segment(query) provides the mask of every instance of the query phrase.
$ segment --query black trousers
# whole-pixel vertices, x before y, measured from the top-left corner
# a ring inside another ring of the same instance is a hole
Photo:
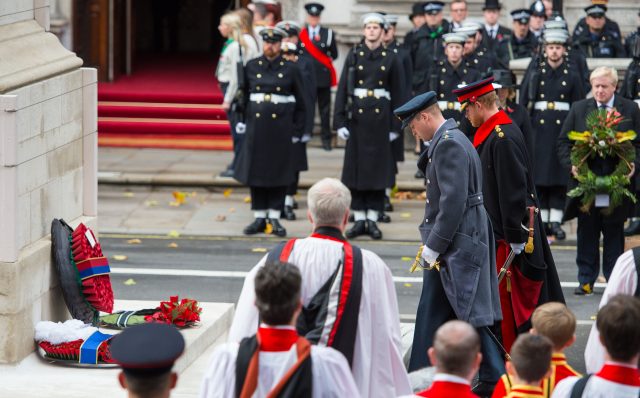
[[[355,211],[360,211],[373,210],[382,212],[384,209],[384,203],[385,193],[384,189],[382,190],[358,190],[350,188],[351,196],[352,196],[351,209]]]
[[[613,222],[593,208],[589,214],[580,212],[578,216],[577,233],[577,254],[576,261],[578,268],[578,280],[581,285],[586,283],[593,284],[599,275],[600,263],[599,242],[601,232],[603,236],[603,263],[602,267],[604,276],[608,280],[618,257],[624,252],[624,221],[618,221]]]
[[[292,196],[296,195],[298,187],[299,181],[300,172],[296,172],[295,175],[294,181],[288,186],[286,191],[286,195]]]
[[[236,127],[238,120],[239,116],[234,112],[229,110],[225,112],[227,116],[227,120],[229,121],[232,138],[234,155],[233,156],[232,162],[228,165],[228,169],[234,170],[236,166],[238,157],[244,140],[244,134],[236,134]],[[229,83],[225,82],[220,82],[220,87],[223,94],[224,95],[228,89]]]
[[[448,300],[441,282],[439,272],[423,270],[423,287],[418,307],[412,348],[408,371],[411,372],[431,365],[426,352],[432,346],[436,330],[447,321],[457,319],[455,313]],[[499,336],[499,321],[495,325],[476,328],[481,340],[481,351],[483,356],[478,375],[480,381],[495,384],[505,372],[504,359],[501,351],[487,330],[490,329],[495,336]]]
[[[270,209],[283,211],[287,187],[286,186],[274,187],[254,187],[250,187],[251,203],[251,210],[266,210]]]
[[[564,209],[565,205],[566,195],[566,186],[537,186],[536,189],[540,202],[540,209]]]
[[[320,119],[321,125],[321,136],[322,140],[331,140],[330,118],[331,98],[331,87],[317,87],[317,100]]]

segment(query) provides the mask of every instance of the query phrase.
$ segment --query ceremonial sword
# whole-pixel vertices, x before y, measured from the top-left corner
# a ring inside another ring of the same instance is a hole
[[[500,270],[498,276],[498,285],[499,285],[501,281],[502,281],[515,257],[515,253],[512,249]]]

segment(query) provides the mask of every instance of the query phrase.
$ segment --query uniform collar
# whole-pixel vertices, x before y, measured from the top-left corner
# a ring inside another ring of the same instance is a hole
[[[316,237],[320,238],[325,237],[331,238],[333,240],[346,241],[342,233],[338,228],[330,226],[319,226],[313,231],[312,237]],[[315,235],[323,235],[321,236],[313,236]]]
[[[431,157],[434,149],[437,143],[440,139],[444,133],[446,131],[450,129],[457,128],[457,123],[452,119],[446,119],[438,128],[431,141],[427,152],[428,157]]]
[[[499,110],[499,111],[488,119],[478,128],[474,137],[473,145],[476,149],[483,143],[497,125],[506,124],[511,124],[512,122],[508,116],[503,110]]]
[[[462,377],[450,374],[442,373],[437,373],[434,375],[433,382],[441,381],[444,382],[448,382],[461,384],[470,385],[470,382],[466,379]]]
[[[260,351],[276,352],[287,351],[295,344],[299,337],[295,327],[288,325],[271,326],[265,324],[261,324],[257,332],[257,336],[259,343]]]
[[[602,369],[595,375],[606,380],[625,385],[640,387],[640,372],[637,367],[627,364],[615,362],[606,362]]]

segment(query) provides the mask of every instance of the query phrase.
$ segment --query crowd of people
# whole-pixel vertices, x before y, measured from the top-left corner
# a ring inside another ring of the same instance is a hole
[[[223,16],[219,28],[226,41],[216,71],[234,136],[234,159],[225,174],[250,187],[254,221],[243,230],[248,235],[263,233],[286,236],[280,217],[294,221],[299,173],[307,169],[306,146],[312,135],[317,102],[323,149],[332,150],[332,129],[346,142],[341,179],[323,178],[307,192],[307,217],[314,231],[309,237],[289,240],[276,246],[247,274],[226,344],[215,351],[202,383],[200,397],[397,397],[401,396],[448,397],[636,397],[640,395],[640,326],[639,249],[623,253],[625,235],[640,233],[640,205],[632,205],[640,190],[640,139],[629,134],[631,158],[623,164],[610,156],[578,158],[600,183],[622,164],[626,173],[619,177],[629,188],[629,195],[595,195],[593,206],[585,206],[580,195],[566,195],[584,177],[576,163],[570,134],[586,132],[593,111],[618,118],[613,135],[640,133],[640,30],[623,39],[618,25],[606,16],[606,1],[595,0],[584,8],[585,17],[576,23],[573,34],[550,1],[536,0],[530,7],[511,11],[512,29],[499,25],[501,6],[496,0],[485,0],[482,22],[468,19],[466,0],[449,2],[450,21],[444,18],[446,4],[440,1],[415,2],[409,16],[414,27],[400,44],[395,36],[398,16],[375,12],[362,16],[362,40],[348,51],[341,74],[332,65],[338,54],[335,31],[320,25],[323,4],[306,3],[307,24],[281,20],[281,7],[275,0],[258,0]],[[417,175],[426,185],[425,214],[418,228],[422,244],[413,266],[423,270],[423,284],[409,358],[403,358],[396,290],[390,270],[379,256],[348,241],[363,234],[381,240],[380,222],[390,222],[389,191],[395,184],[397,162],[404,161],[404,132],[416,137]],[[563,351],[576,341],[576,317],[566,306],[549,242],[567,238],[561,223],[577,217],[577,260],[579,285],[574,294],[589,295],[600,272],[599,238],[603,234],[603,275],[609,282],[585,351],[588,375],[582,376],[568,364]],[[619,91],[617,70],[609,66],[588,70],[586,57],[632,57]],[[511,59],[532,57],[520,86],[509,66]],[[435,368],[430,386],[416,386],[408,374]],[[163,386],[169,391],[177,379],[165,366]],[[134,372],[124,372],[122,385],[136,385]],[[331,125],[331,87],[337,88]]]

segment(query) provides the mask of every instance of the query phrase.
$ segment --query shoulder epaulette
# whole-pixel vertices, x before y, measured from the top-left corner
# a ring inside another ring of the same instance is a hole
[[[496,125],[495,127],[495,131],[497,132],[499,138],[503,138],[504,137],[504,133],[501,128],[500,125]]]

